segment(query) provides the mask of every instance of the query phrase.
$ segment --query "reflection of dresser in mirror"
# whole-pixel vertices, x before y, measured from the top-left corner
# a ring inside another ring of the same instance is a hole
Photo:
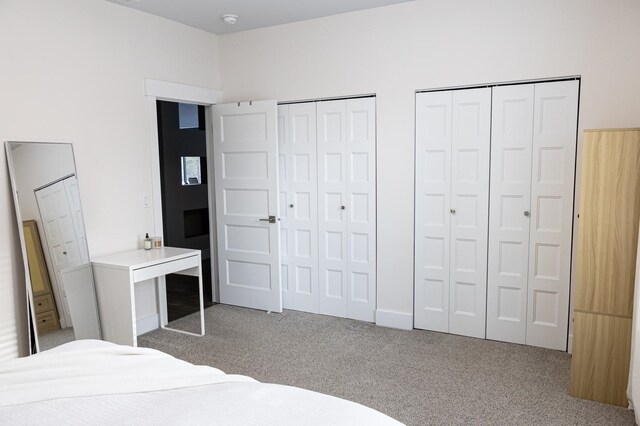
[[[43,253],[42,246],[36,222],[35,220],[28,220],[23,222],[23,227],[27,254],[32,285],[33,297],[33,306],[35,311],[37,328],[39,334],[44,334],[50,331],[60,329],[60,324],[55,304],[50,280]]]

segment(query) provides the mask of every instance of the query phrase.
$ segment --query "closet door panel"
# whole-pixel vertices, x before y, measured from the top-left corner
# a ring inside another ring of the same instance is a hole
[[[492,119],[490,198],[487,313],[487,338],[491,339],[524,344],[525,339],[527,312],[527,286],[529,255],[529,219],[531,192],[531,159],[533,120],[534,84],[503,86],[493,88]]]
[[[318,224],[319,232],[319,313],[347,318],[348,312],[347,242],[347,217],[346,213],[347,195],[347,128],[346,105],[344,101],[328,101],[317,103],[318,200],[319,206]]]
[[[376,154],[375,109],[375,98],[346,100],[347,146],[347,173],[348,179],[346,212],[348,224],[347,252],[348,256],[348,318],[373,322],[375,313],[376,269],[376,176],[375,163]]]
[[[451,150],[451,129],[452,95],[451,91],[422,93],[416,94],[416,179],[415,256],[415,292],[414,325],[417,328],[443,332],[449,332],[449,280],[450,226]]]
[[[289,104],[289,122],[291,175],[290,182],[290,200],[287,206],[290,214],[291,232],[291,256],[296,259],[291,272],[291,291],[293,295],[292,309],[318,313],[318,280],[317,175],[316,142],[316,110],[315,103]]]
[[[577,121],[578,81],[566,81],[564,82],[540,83],[535,85],[535,100],[532,163],[531,226],[530,233],[528,298],[526,344],[566,351],[567,339],[572,239],[573,202]]]
[[[293,282],[291,275],[294,269],[289,267],[293,260],[288,257],[292,251],[290,238],[291,232],[291,225],[289,207],[290,201],[290,178],[291,174],[290,153],[289,114],[289,106],[282,105],[278,107],[278,162],[279,184],[279,220],[281,267],[281,280],[283,304],[283,308],[288,309],[293,308],[293,293],[290,289],[289,283]]]
[[[450,297],[449,333],[464,335],[481,338],[485,338],[486,307],[488,215],[491,106],[491,88],[459,90],[453,92],[452,108],[451,195]]]

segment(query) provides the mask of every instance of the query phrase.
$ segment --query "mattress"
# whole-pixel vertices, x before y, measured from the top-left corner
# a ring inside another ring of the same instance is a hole
[[[24,425],[29,424],[81,424],[190,425],[199,424],[244,425],[252,424],[269,425],[400,425],[397,421],[375,410],[350,401],[290,386],[262,383],[245,376],[227,374],[215,368],[193,365],[156,350],[116,345],[101,341],[83,340],[74,342],[28,357],[0,363],[0,424]]]

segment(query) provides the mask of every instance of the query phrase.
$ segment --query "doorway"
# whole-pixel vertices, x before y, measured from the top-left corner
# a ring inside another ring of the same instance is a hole
[[[208,173],[207,164],[207,144],[205,120],[205,107],[200,105],[157,100],[158,139],[164,243],[166,246],[197,249],[201,249],[205,308],[213,304],[211,265],[212,258],[210,246]],[[197,278],[183,275],[173,275],[166,276],[167,314],[168,321],[172,321],[199,311],[199,300]]]

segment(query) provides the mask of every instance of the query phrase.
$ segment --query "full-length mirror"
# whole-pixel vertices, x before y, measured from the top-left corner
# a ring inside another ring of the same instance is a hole
[[[28,298],[35,337],[35,351],[43,351],[76,339],[100,339],[100,329],[92,270],[90,263],[72,144],[63,143],[5,142],[16,207],[16,215],[21,232],[22,251],[28,259],[24,259]]]

